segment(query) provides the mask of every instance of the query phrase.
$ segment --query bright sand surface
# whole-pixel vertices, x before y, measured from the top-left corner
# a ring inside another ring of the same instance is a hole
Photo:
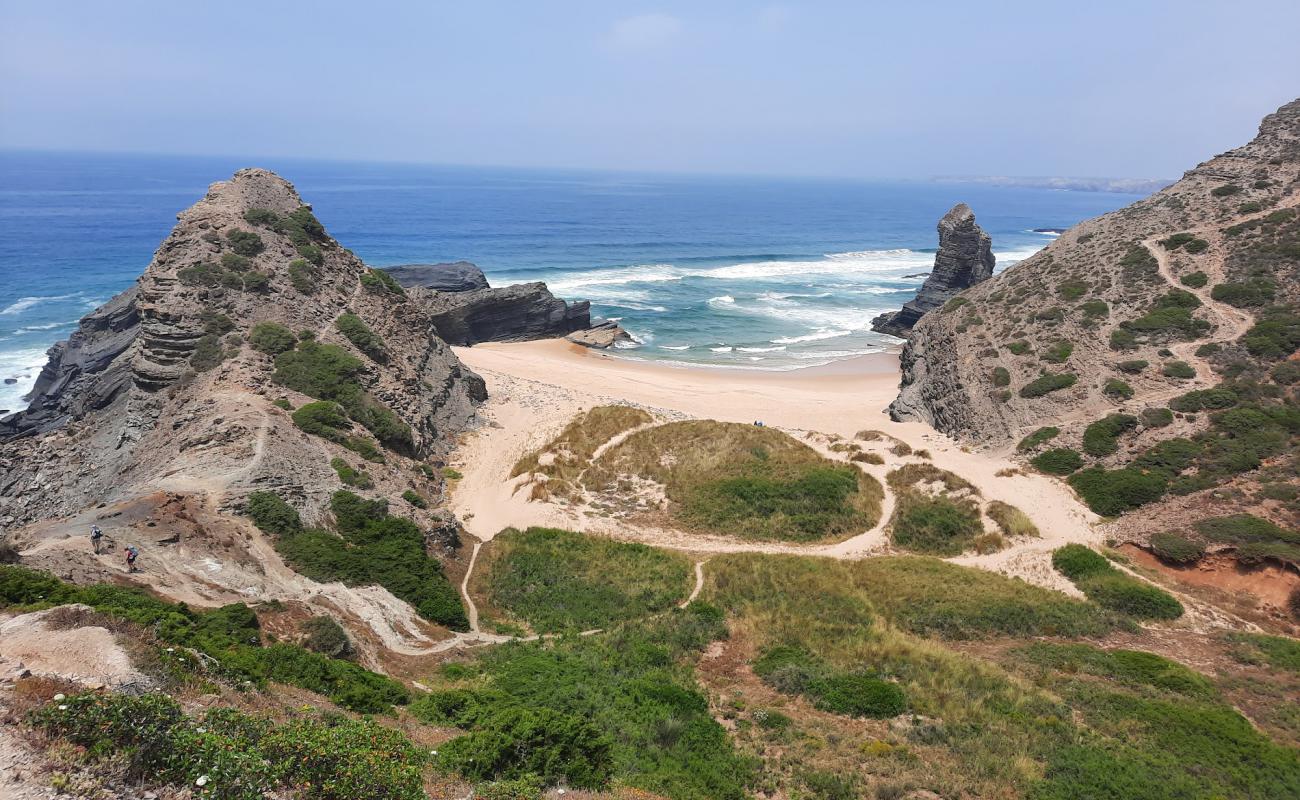
[[[1097,543],[1099,536],[1091,524],[1097,520],[1060,481],[1038,474],[997,474],[1018,466],[1005,459],[967,450],[923,423],[893,423],[884,411],[896,394],[899,378],[897,354],[874,354],[819,367],[783,372],[665,366],[623,359],[558,340],[456,347],[459,358],[486,379],[490,398],[481,412],[486,425],[467,435],[452,460],[464,476],[453,490],[452,507],[472,535],[487,541],[504,528],[544,525],[604,534],[697,553],[746,551],[804,553],[851,559],[889,551],[887,523],[894,501],[887,489],[881,521],[875,528],[835,544],[805,545],[759,542],[640,527],[561,504],[529,500],[525,477],[511,478],[512,467],[521,456],[546,444],[579,412],[596,405],[621,402],[643,407],[667,419],[701,418],[775,426],[825,452],[828,439],[809,432],[850,437],[862,430],[878,430],[931,454],[930,463],[964,477],[978,488],[984,500],[1001,500],[1023,509],[1043,533],[1040,539],[1025,539],[995,554],[961,556],[953,561],[985,567],[1074,593],[1074,588],[1050,567],[1050,551],[1068,542]],[[923,461],[875,449],[887,460],[883,466],[862,465],[879,479],[901,464]]]

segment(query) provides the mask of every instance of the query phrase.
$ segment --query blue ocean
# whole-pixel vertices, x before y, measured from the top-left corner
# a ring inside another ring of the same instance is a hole
[[[1133,195],[938,183],[698,176],[262,159],[0,152],[0,409],[19,410],[52,344],[71,333],[80,317],[134,282],[181,210],[201,198],[209,184],[244,166],[266,166],[292,181],[333,235],[374,267],[468,259],[482,267],[494,286],[541,279],[565,299],[590,299],[596,315],[619,319],[638,343],[619,352],[623,357],[734,368],[794,369],[877,351],[898,342],[868,331],[869,319],[910,299],[932,263],[938,219],[957,201],[967,202],[993,239],[999,269],[1013,265],[1051,240],[1037,229],[1062,228],[1133,202]]]

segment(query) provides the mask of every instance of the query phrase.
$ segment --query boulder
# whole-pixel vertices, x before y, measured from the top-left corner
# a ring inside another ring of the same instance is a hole
[[[633,338],[615,322],[610,320],[603,320],[595,323],[589,328],[571,333],[566,338],[570,341],[583,346],[598,349],[606,349],[616,346],[619,342],[634,343]]]
[[[480,268],[471,262],[461,260],[448,263],[426,264],[408,264],[384,268],[403,288],[420,288],[448,292],[464,292],[490,288],[488,282]]]
[[[914,326],[923,314],[941,306],[960,292],[992,277],[995,262],[989,235],[976,224],[973,212],[965,203],[959,203],[943,216],[937,226],[940,242],[933,269],[914,299],[905,304],[900,311],[883,314],[873,319],[871,326],[874,331],[908,339]]]

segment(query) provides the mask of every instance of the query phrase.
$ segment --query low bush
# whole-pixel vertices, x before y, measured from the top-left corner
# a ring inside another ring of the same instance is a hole
[[[1205,554],[1204,544],[1173,532],[1159,532],[1151,536],[1150,545],[1152,552],[1165,562],[1178,565],[1183,565],[1198,562]]]
[[[1105,650],[1088,644],[1035,642],[1016,651],[1017,655],[1029,663],[1052,668],[1068,674],[1087,674],[1133,687],[1150,687],[1189,696],[1209,698],[1216,693],[1211,681],[1199,673],[1177,662],[1149,652],[1123,649]]]
[[[1073,345],[1069,340],[1058,340],[1047,347],[1040,356],[1041,360],[1056,364],[1061,364],[1067,362],[1073,351]]]
[[[1023,452],[1034,450],[1043,444],[1059,435],[1060,431],[1059,428],[1052,426],[1045,426],[1038,429],[1023,438],[1019,443],[1017,447],[1018,451]]]
[[[353,655],[353,647],[351,641],[343,627],[331,617],[322,615],[310,618],[303,623],[301,630],[305,638],[302,643],[306,649],[332,658],[347,659]]]
[[[370,269],[360,277],[360,283],[365,290],[378,294],[383,294],[404,297],[406,292],[397,281],[390,275],[382,270]]]
[[[1126,382],[1117,378],[1112,378],[1107,380],[1103,387],[1103,392],[1110,397],[1122,400],[1131,399],[1134,395],[1134,389]]]
[[[1121,361],[1116,364],[1116,368],[1120,371],[1127,374],[1137,374],[1143,372],[1149,365],[1149,361],[1138,359]]]
[[[524,531],[508,530],[494,538],[488,553],[485,592],[492,606],[528,623],[535,631],[542,633],[600,628],[670,609],[689,593],[690,562],[681,555],[640,544],[628,543],[561,530],[533,527]]]
[[[347,486],[360,489],[369,489],[374,487],[373,479],[367,472],[354,468],[341,458],[336,457],[331,459],[331,466],[336,472],[341,482]]]
[[[263,322],[254,325],[250,333],[249,342],[254,348],[269,355],[275,356],[293,349],[297,344],[297,336],[287,327],[271,322]]]
[[[1195,271],[1182,276],[1179,281],[1185,286],[1192,288],[1201,288],[1207,285],[1208,281],[1208,275],[1201,271]]]
[[[1015,355],[1023,355],[1029,353],[1031,348],[1029,343],[1023,340],[1019,340],[1011,343],[1005,346],[1008,351]]]
[[[1110,312],[1110,308],[1105,301],[1098,299],[1091,299],[1081,304],[1080,309],[1089,320],[1093,320],[1108,316]]]
[[[1111,414],[1106,417],[1090,424],[1086,427],[1082,439],[1083,449],[1087,454],[1097,457],[1108,456],[1118,451],[1118,436],[1136,428],[1138,421],[1136,417],[1126,414]]]
[[[955,500],[945,497],[929,497],[917,492],[907,492],[897,498],[895,511],[890,523],[891,537],[894,545],[916,552],[944,556],[956,556],[968,549],[976,536],[984,531],[977,505],[969,500]]]
[[[413,490],[408,489],[403,491],[402,498],[409,504],[417,508],[424,509],[428,507],[427,501],[419,494]]]
[[[608,782],[613,768],[612,743],[607,735],[586,719],[547,708],[530,708],[520,705],[504,707],[476,721],[472,732],[451,740],[439,748],[437,762],[444,768],[453,770],[471,780],[518,780],[534,775],[545,784],[560,783],[579,788],[598,789]]]
[[[1221,386],[1208,389],[1191,391],[1170,400],[1170,408],[1175,411],[1184,412],[1193,412],[1205,410],[1219,410],[1234,407],[1239,401],[1239,397],[1233,390]]]
[[[1110,333],[1109,345],[1111,349],[1118,351],[1132,350],[1137,348],[1137,340],[1133,333],[1123,328],[1116,328]]]
[[[1009,385],[1011,381],[1011,377],[1009,371],[1004,367],[998,366],[993,368],[991,378],[992,382],[995,387],[1004,387]]]
[[[1241,341],[1251,355],[1268,360],[1278,360],[1290,357],[1300,346],[1300,315],[1286,309],[1260,311],[1256,316],[1256,323],[1246,332]]]
[[[1300,564],[1300,531],[1289,530],[1267,520],[1248,514],[1236,514],[1200,520],[1194,526],[1197,532],[1211,543],[1228,544],[1234,546],[1237,559],[1245,563],[1260,563],[1269,558]]]
[[[1116,516],[1124,512],[1159,499],[1163,496],[1167,488],[1167,481],[1163,476],[1143,472],[1137,469],[1127,468],[1108,470],[1102,467],[1092,467],[1072,474],[1068,481],[1094,513],[1104,516]]]
[[[1031,464],[1037,469],[1046,473],[1062,476],[1069,475],[1082,468],[1084,461],[1078,452],[1069,448],[1056,448],[1045,451],[1032,459]]]
[[[310,295],[317,291],[320,274],[316,266],[304,259],[295,259],[290,262],[288,272],[291,284],[300,293]]]
[[[1088,598],[1104,608],[1139,619],[1174,619],[1182,615],[1183,609],[1180,603],[1167,592],[1118,571],[1101,555],[1082,545],[1070,544],[1054,551],[1052,559],[1053,567],[1072,580]]]
[[[1270,374],[1274,381],[1279,384],[1288,386],[1300,383],[1300,361],[1286,361],[1276,365],[1271,369]]]
[[[1212,189],[1210,194],[1215,197],[1226,197],[1235,195],[1241,192],[1241,187],[1234,184],[1223,184]]]
[[[340,404],[330,401],[317,401],[304,405],[292,413],[291,417],[296,425],[306,433],[324,438],[359,454],[365,459],[379,463],[384,462],[384,457],[371,442],[364,438],[350,435],[353,425]]]
[[[996,500],[991,500],[985,508],[986,515],[996,523],[1005,536],[1023,536],[1036,537],[1040,535],[1038,529],[1025,513],[1015,506]]]
[[[296,533],[302,529],[301,519],[296,509],[273,492],[259,491],[250,494],[246,501],[245,512],[251,519],[256,527],[269,534],[280,536]]]
[[[1226,282],[1214,286],[1211,291],[1211,296],[1214,300],[1227,303],[1239,308],[1258,307],[1266,305],[1274,299],[1277,288],[1273,281],[1261,278],[1256,278],[1242,283]]]
[[[236,254],[246,257],[253,257],[263,252],[265,246],[260,236],[255,233],[238,229],[232,229],[226,233],[227,240],[230,244],[231,248]]]
[[[1035,398],[1073,386],[1077,381],[1077,376],[1072,373],[1061,373],[1059,374],[1047,374],[1043,375],[1021,388],[1019,393],[1022,398]]]
[[[1171,361],[1165,363],[1162,368],[1162,373],[1165,377],[1169,377],[1179,379],[1192,379],[1196,377],[1196,372],[1194,368],[1185,361]]]
[[[386,360],[387,354],[383,340],[368,327],[357,315],[350,313],[344,313],[338,317],[335,324],[338,330],[355,346],[373,360],[382,363]]]
[[[884,719],[900,715],[907,707],[906,695],[897,685],[865,672],[849,672],[837,670],[804,650],[790,646],[777,646],[762,653],[753,665],[754,673],[782,693],[807,695],[818,709],[847,716]]]

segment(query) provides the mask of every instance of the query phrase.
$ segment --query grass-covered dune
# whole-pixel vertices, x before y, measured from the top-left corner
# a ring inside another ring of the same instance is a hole
[[[753,539],[805,542],[835,540],[868,530],[879,520],[883,489],[875,479],[854,466],[826,459],[807,445],[778,430],[737,423],[698,420],[668,423],[638,431],[601,455],[582,480],[588,489],[598,492],[613,492],[630,476],[649,480],[661,486],[668,503],[668,513],[673,524],[702,532]]]
[[[487,600],[487,607],[524,622],[538,633],[601,628],[671,608],[685,599],[691,587],[691,562],[679,553],[561,530],[533,527],[524,531],[508,530],[495,537],[485,551],[475,572],[474,590]]]

